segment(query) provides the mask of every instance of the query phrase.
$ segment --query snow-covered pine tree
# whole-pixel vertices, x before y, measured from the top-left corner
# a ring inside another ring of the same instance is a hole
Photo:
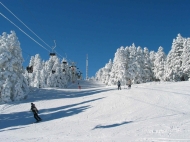
[[[137,48],[136,48],[134,43],[133,42],[132,46],[129,47],[129,51],[130,53],[129,57],[128,66],[127,73],[129,74],[128,77],[133,83],[142,83],[143,81],[141,76],[140,71],[138,71],[140,67],[138,62],[137,61]]]
[[[68,63],[65,64],[61,63],[60,62],[59,58],[55,56],[51,56],[53,57],[50,57],[49,61],[47,61],[45,67],[46,65],[46,71],[49,73],[47,79],[47,87],[58,87],[63,88],[67,87],[67,83],[70,82],[75,82],[77,78],[76,73],[76,66],[73,64],[69,67]],[[62,61],[66,59],[64,59],[61,61],[64,62]]]
[[[184,46],[183,46],[185,38],[183,38],[179,33],[177,37],[177,38],[173,40],[172,47],[167,57],[166,63],[167,65],[166,64],[165,80],[172,81],[172,80],[175,81],[180,81],[182,76],[183,76],[183,72],[181,67],[182,65],[182,54]]]
[[[34,64],[32,65],[33,67],[33,72],[34,78],[33,83],[33,87],[41,88],[41,71],[43,67],[42,64],[41,58],[39,54],[36,54],[34,58]]]
[[[190,77],[190,38],[186,38],[188,39],[185,39],[183,47],[184,45],[184,47],[182,55],[182,64],[181,69],[182,67],[183,76],[181,78],[182,82],[184,80],[188,80]]]
[[[150,51],[150,65],[153,79],[151,80],[155,80],[154,72],[154,68],[155,54],[156,54],[155,51]]]
[[[103,81],[101,80],[103,72],[103,68],[101,68],[96,72],[95,77],[95,79],[98,81]]]
[[[143,66],[144,74],[144,78],[146,82],[149,81],[153,81],[153,74],[152,69],[153,67],[151,62],[150,55],[149,51],[147,47],[144,47],[144,52],[143,50],[144,54],[144,62],[143,60],[144,64],[144,68]]]
[[[123,46],[119,48],[115,54],[114,61],[113,59],[113,64],[110,74],[110,78],[108,84],[109,85],[116,85],[118,81],[119,80],[123,86],[124,85],[126,84],[126,78],[122,76],[126,75],[127,63],[127,54],[126,50]]]
[[[137,80],[141,80],[141,82],[146,82],[145,72],[144,67],[145,67],[144,62],[144,54],[142,49],[139,45],[137,48],[136,55],[136,63],[137,67],[134,73],[135,74],[136,74],[134,79],[133,80],[134,83],[137,83]]]
[[[23,73],[23,69],[22,64],[23,62],[22,51],[20,47],[20,44],[17,37],[15,32],[13,31],[12,30],[10,34],[6,34],[5,31],[0,38],[0,85],[1,83],[0,92],[0,102],[7,102],[24,99],[27,96],[28,90],[29,92],[27,80],[24,78]]]
[[[56,56],[50,56],[49,60],[45,62],[46,61],[41,61],[40,55],[38,54],[34,55],[36,56],[32,56],[29,65],[29,67],[32,67],[32,72],[26,72],[25,75],[28,81],[30,86],[39,88],[50,87],[56,87],[63,88],[67,87],[67,83],[72,81],[75,82],[77,78],[76,73],[76,67],[74,66],[69,67],[69,66],[65,59],[62,60],[62,62],[65,61],[65,64],[61,63],[60,62],[59,58]]]
[[[64,58],[63,57],[61,66],[63,74],[62,79],[62,83],[64,84],[64,88],[66,88],[68,83],[69,82],[71,77],[70,76],[70,72],[69,74],[70,70],[69,65],[67,60],[68,59]]]
[[[166,54],[165,55],[163,47],[160,46],[158,49],[158,51],[155,55],[154,68],[154,74],[157,80],[164,81],[165,79],[165,68]]]
[[[38,54],[34,55],[36,56],[31,56],[30,62],[28,67],[32,68],[32,71],[25,71],[25,77],[27,78],[29,85],[30,86],[34,87],[41,88],[42,84],[41,86],[41,80],[42,82],[41,77],[41,72],[43,68],[43,67],[40,55]]]
[[[57,56],[50,56],[49,60],[46,62],[46,69],[48,73],[47,80],[47,87],[56,87],[57,86],[56,73],[55,75],[56,69],[56,68],[60,67],[60,65],[59,60]]]
[[[46,85],[47,80],[46,75],[47,77],[47,73],[45,69],[46,68],[43,68],[40,72],[40,80],[41,78],[40,83],[40,88],[44,88],[48,85]],[[44,60],[42,64],[43,66],[44,67],[45,65]]]
[[[71,82],[74,83],[75,83],[75,82],[77,79],[76,72],[77,74],[76,66],[75,62],[72,62],[70,68],[69,72],[70,71]]]
[[[56,79],[56,87],[62,88],[66,88],[69,81],[71,81],[71,80],[75,82],[77,78],[76,75],[76,67],[74,64],[73,66],[69,68],[68,64],[66,59],[63,59],[61,65],[59,61],[60,60],[56,60],[55,64],[54,64],[56,67],[56,73],[55,71]],[[73,75],[72,77],[74,78],[71,78],[71,76],[72,74]]]
[[[107,64],[106,64],[104,69],[105,73],[105,84],[108,84],[110,78],[110,74],[112,67],[113,64],[111,58]]]
[[[104,67],[99,70],[98,71],[96,74],[95,78],[97,79],[95,80],[98,80],[106,84],[108,84],[109,78],[110,78],[110,74],[112,66],[112,61],[110,58],[109,62],[104,66],[106,67]]]

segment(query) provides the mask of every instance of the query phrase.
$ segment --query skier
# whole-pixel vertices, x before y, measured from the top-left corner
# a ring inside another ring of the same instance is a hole
[[[131,83],[132,85],[130,78],[128,81],[128,89],[132,88],[131,87]]]
[[[118,91],[120,89],[121,91],[121,84],[119,80],[117,84],[118,86]]]
[[[39,112],[35,105],[36,104],[31,103],[31,111],[33,112],[34,116],[34,117],[36,120],[36,122],[38,122],[42,120],[38,115],[38,111]]]
[[[81,87],[78,81],[78,88],[81,89]]]

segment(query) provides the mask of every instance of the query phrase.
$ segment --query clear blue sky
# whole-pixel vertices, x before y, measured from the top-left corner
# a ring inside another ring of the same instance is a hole
[[[57,46],[55,50],[64,57],[66,55],[69,60],[76,62],[85,77],[85,71],[86,53],[89,57],[89,76],[94,76],[97,70],[104,66],[110,59],[113,59],[116,51],[120,46],[129,46],[134,42],[136,46],[147,47],[150,51],[152,50],[157,51],[158,47],[162,46],[166,54],[170,51],[173,39],[180,33],[184,37],[190,37],[190,0],[1,0],[2,3],[8,8],[30,28],[42,39],[50,46],[54,46],[53,40],[56,40]],[[47,60],[49,57],[49,53],[44,49],[30,39],[8,21],[1,16],[0,17],[0,33],[5,32],[10,33],[11,29],[15,31],[20,41],[24,59],[26,60],[23,65],[25,66],[28,64],[29,60],[27,53],[34,55],[39,53],[43,60]],[[52,50],[44,44],[26,28],[0,4],[0,12],[16,24],[32,37],[39,42],[45,47],[50,50]]]

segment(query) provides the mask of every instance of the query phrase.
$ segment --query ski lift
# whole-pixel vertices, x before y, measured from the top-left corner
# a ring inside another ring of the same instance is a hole
[[[68,63],[65,61],[61,62],[65,65]]]
[[[53,52],[54,48],[55,50],[56,45],[56,43],[54,39],[55,46],[53,47],[52,48],[52,53],[50,53],[50,56],[56,56],[56,53]]]
[[[50,56],[56,56],[56,54],[54,53],[50,53]]]
[[[52,70],[52,74],[56,73],[55,72],[55,70]]]
[[[26,71],[27,69],[28,73],[32,73],[33,71],[33,66],[29,66],[31,67],[27,66]]]

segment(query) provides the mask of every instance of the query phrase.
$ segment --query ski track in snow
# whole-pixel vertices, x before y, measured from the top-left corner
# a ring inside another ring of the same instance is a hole
[[[69,85],[67,89],[46,88],[33,90],[27,99],[19,102],[14,102],[0,105],[0,142],[50,142],[54,141],[59,142],[142,142],[190,142],[190,82],[160,82],[162,83],[153,82],[149,83],[132,85],[131,89],[122,86],[122,90],[117,90],[117,86],[106,86],[98,82],[90,81],[79,81],[82,88],[79,91],[77,82]],[[36,123],[32,113],[30,111],[30,102],[34,102],[39,110],[39,115],[43,120],[42,122]]]

